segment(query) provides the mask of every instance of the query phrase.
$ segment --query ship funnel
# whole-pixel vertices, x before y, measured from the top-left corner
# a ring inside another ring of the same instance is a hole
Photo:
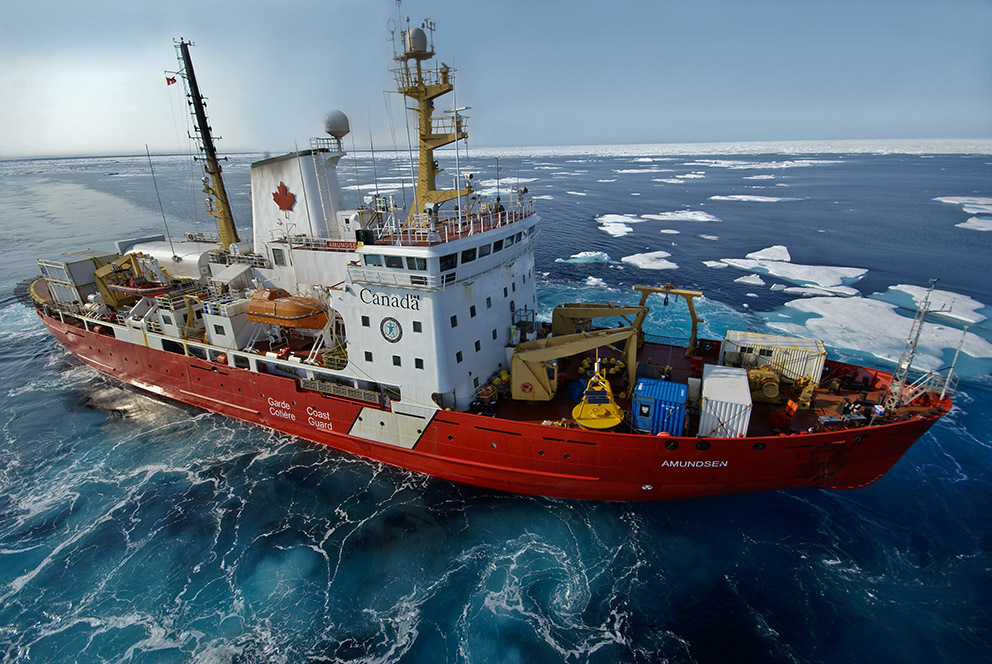
[[[324,129],[326,133],[336,138],[341,139],[350,132],[350,125],[348,117],[342,112],[338,110],[331,110],[325,115],[324,122]]]
[[[423,29],[419,28],[413,28],[407,32],[407,51],[413,53],[426,53],[428,50],[428,43],[427,36]]]

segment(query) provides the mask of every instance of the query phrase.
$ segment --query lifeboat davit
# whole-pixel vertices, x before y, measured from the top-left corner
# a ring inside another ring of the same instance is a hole
[[[319,330],[327,324],[327,315],[320,301],[315,299],[293,296],[284,290],[276,288],[263,290],[255,293],[250,300],[247,316],[250,321],[291,328]]]
[[[112,284],[108,284],[108,288],[131,295],[143,297],[156,297],[167,293],[174,290],[174,285],[149,281],[139,277],[132,276],[122,283]]]

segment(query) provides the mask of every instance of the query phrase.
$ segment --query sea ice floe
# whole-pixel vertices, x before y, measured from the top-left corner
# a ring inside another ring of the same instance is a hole
[[[845,163],[841,160],[803,159],[762,162],[755,162],[739,160],[713,159],[700,159],[693,162],[689,162],[683,165],[690,166],[717,167],[737,170],[766,169],[781,169]]]
[[[651,167],[647,168],[614,169],[614,172],[620,174],[629,174],[654,173],[672,172],[673,169]]]
[[[801,286],[811,286],[829,289],[837,294],[854,295],[857,291],[846,286],[861,279],[868,271],[867,269],[829,266],[802,265],[778,261],[741,259],[722,259],[728,265],[744,270],[777,277]]]
[[[655,182],[671,184],[683,184],[684,180],[677,178],[652,178],[652,181]]]
[[[853,296],[858,294],[857,290],[848,286],[861,279],[868,270],[861,268],[792,264],[787,247],[780,245],[775,245],[755,252],[749,253],[745,259],[725,258],[722,262],[733,267],[755,273],[774,276],[802,287],[811,287],[825,290],[818,295],[827,293],[845,296]]]
[[[588,195],[584,192],[571,191],[567,191],[564,193],[576,196],[585,196]]]
[[[585,282],[586,285],[591,286],[605,286],[606,284],[603,279],[592,276],[588,276]]]
[[[815,297],[786,303],[787,309],[799,313],[801,322],[782,322],[772,318],[772,313],[764,314],[769,327],[789,334],[822,340],[828,345],[839,348],[856,349],[895,363],[904,346],[912,323],[911,319],[897,313],[897,305],[870,298],[851,298]],[[915,368],[934,369],[945,366],[962,336],[962,331],[951,326],[925,322],[913,364]],[[961,352],[975,358],[992,358],[992,344],[975,334],[966,333]]]
[[[705,171],[695,171],[693,172],[679,175],[676,177],[683,179],[698,179],[705,178]]]
[[[656,214],[647,214],[641,215],[641,219],[646,219],[660,221],[690,221],[719,222],[721,220],[715,216],[704,211],[692,210],[682,210],[678,211],[664,212]]]
[[[633,229],[629,226],[623,223],[618,223],[615,222],[611,223],[606,223],[600,224],[599,229],[604,232],[614,237],[622,237],[633,232]]]
[[[783,245],[775,245],[761,250],[746,254],[746,259],[759,260],[769,260],[791,262],[791,257],[787,247]]]
[[[681,233],[677,230],[671,229],[661,229],[659,232],[663,234],[668,234],[673,235]]]
[[[612,183],[617,182],[617,179],[597,179],[598,184],[599,183]]]
[[[766,285],[764,281],[759,275],[755,274],[751,274],[736,278],[734,282],[739,283],[757,286],[761,286]]]
[[[553,200],[553,196],[547,195],[537,195],[530,198],[533,200]]]
[[[715,195],[709,197],[710,200],[725,201],[752,202],[773,202],[792,201],[799,200],[795,198],[779,197],[775,197],[752,195]]]
[[[743,179],[748,180],[770,180],[775,178],[775,174],[758,174],[744,177]]]
[[[985,304],[965,295],[945,290],[936,289],[931,293],[929,303],[931,316],[958,320],[968,324],[978,323],[988,318],[978,311],[986,308]],[[914,309],[918,307],[926,294],[927,288],[914,285],[899,284],[891,287],[883,293],[874,293],[869,297],[910,309]]]
[[[595,221],[602,224],[605,223],[642,223],[644,220],[634,215],[609,213],[595,217]]]
[[[566,259],[558,258],[554,261],[557,263],[609,263],[613,261],[607,253],[599,251],[584,251],[573,255]]]
[[[714,235],[701,234],[697,236],[703,239],[713,241],[719,240],[719,237]]]
[[[634,265],[643,269],[663,270],[670,269],[676,269],[678,265],[666,259],[672,254],[664,251],[657,251],[653,252],[643,253],[623,257],[620,261]]]
[[[730,266],[722,261],[715,261],[709,260],[707,261],[702,261],[702,263],[708,267],[716,269],[724,269]]]
[[[932,200],[943,203],[960,205],[965,213],[972,214],[992,214],[992,197],[965,196],[959,197],[937,197]]]
[[[959,223],[955,225],[957,227],[970,230],[983,231],[992,231],[992,218],[972,217],[965,222]]]

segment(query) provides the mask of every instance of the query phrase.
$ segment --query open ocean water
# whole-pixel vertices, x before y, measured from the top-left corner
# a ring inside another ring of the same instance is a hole
[[[83,366],[50,338],[32,312],[12,297],[15,284],[37,273],[35,259],[82,247],[110,248],[115,239],[163,232],[145,157],[57,159],[0,162],[0,397],[0,661],[13,662],[987,662],[992,648],[992,342],[992,156],[981,154],[673,154],[604,147],[580,151],[504,151],[500,158],[499,188],[526,185],[543,218],[536,259],[541,274],[540,316],[566,300],[634,301],[631,285],[666,283],[703,290],[704,336],[745,328],[822,338],[835,356],[890,369],[903,348],[920,290],[935,276],[944,312],[931,318],[920,344],[918,366],[946,366],[968,325],[959,367],[963,375],[954,407],[881,481],[858,491],[795,490],[667,503],[587,503],[496,494],[420,476],[124,389]],[[213,230],[194,185],[201,175],[187,157],[155,157],[156,174],[172,231]],[[227,183],[243,233],[250,219],[249,164],[260,155],[237,155],[226,167]],[[654,303],[649,332],[683,336],[685,305]],[[369,193],[371,160],[348,156],[340,169],[353,201]],[[408,166],[400,159],[378,160],[379,187],[402,199]],[[494,158],[478,153],[472,166],[483,189],[497,190]]]

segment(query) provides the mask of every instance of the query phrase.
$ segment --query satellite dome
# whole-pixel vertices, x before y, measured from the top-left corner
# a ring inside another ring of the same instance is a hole
[[[419,28],[412,28],[407,34],[407,50],[411,52],[427,52],[428,46],[427,36],[423,29]]]
[[[347,116],[339,110],[331,110],[325,115],[324,122],[324,129],[326,133],[339,139],[341,139],[350,132],[350,124]]]

